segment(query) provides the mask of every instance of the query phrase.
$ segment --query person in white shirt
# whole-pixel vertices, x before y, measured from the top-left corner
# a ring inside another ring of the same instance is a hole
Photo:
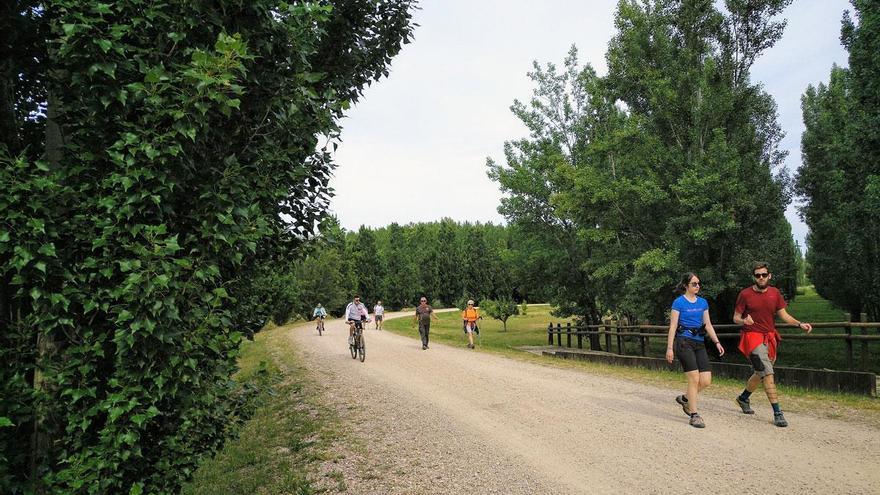
[[[363,318],[363,314],[367,314],[367,310],[364,304],[361,303],[359,296],[355,296],[352,302],[347,305],[343,315],[350,327],[350,344],[356,324],[361,326],[363,321],[368,321],[368,319]]]
[[[380,299],[374,307],[374,313],[376,329],[381,331],[382,327],[382,324],[384,316],[384,308]]]

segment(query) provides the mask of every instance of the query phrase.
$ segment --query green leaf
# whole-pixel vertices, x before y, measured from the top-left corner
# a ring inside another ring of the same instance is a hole
[[[111,41],[104,39],[97,39],[99,40],[95,40],[95,41],[104,53],[105,53],[109,52],[112,48],[113,45]]]
[[[0,416],[0,427],[10,427],[15,426],[15,425],[9,418],[2,416]]]
[[[56,257],[56,252],[54,243],[46,243],[41,246],[37,252],[43,255],[50,257]],[[2,240],[2,236],[0,236],[0,240]]]
[[[92,4],[91,9],[94,12],[100,14],[108,14],[112,13],[110,4],[102,3],[95,3],[97,4]]]

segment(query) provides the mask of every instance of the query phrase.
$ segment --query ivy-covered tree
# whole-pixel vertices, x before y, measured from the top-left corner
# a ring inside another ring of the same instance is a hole
[[[389,60],[411,36],[411,0],[293,3],[270,1],[170,2],[54,0],[4,2],[2,42],[13,51],[0,68],[0,311],[0,380],[3,397],[0,414],[15,426],[0,428],[0,448],[7,458],[0,468],[0,492],[40,491],[67,493],[174,493],[202,456],[221,445],[235,416],[230,380],[241,335],[274,314],[280,319],[289,307],[254,303],[261,280],[275,280],[277,262],[294,257],[326,210],[332,161],[319,146],[319,136],[338,136],[340,119],[368,83],[387,74]]]

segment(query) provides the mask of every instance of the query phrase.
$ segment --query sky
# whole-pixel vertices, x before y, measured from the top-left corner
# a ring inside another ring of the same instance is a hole
[[[336,190],[330,208],[345,229],[438,220],[445,217],[458,221],[505,223],[497,208],[502,197],[497,185],[486,176],[487,157],[504,164],[503,143],[527,136],[527,130],[508,109],[515,99],[528,101],[533,87],[527,76],[533,62],[561,64],[572,44],[578,46],[580,63],[590,63],[601,76],[607,73],[605,58],[608,42],[615,33],[613,22],[617,0],[424,0],[415,16],[414,41],[392,60],[390,76],[372,85],[343,121],[342,141],[334,157],[338,166],[330,185]],[[847,54],[838,41],[843,11],[852,8],[847,0],[795,0],[781,15],[789,21],[782,39],[752,66],[752,81],[761,83],[777,102],[780,124],[786,135],[780,147],[789,151],[785,165],[793,174],[801,164],[800,137],[804,129],[799,100],[808,85],[827,82],[832,64],[847,66]],[[793,205],[786,211],[795,239],[803,247],[807,230]]]

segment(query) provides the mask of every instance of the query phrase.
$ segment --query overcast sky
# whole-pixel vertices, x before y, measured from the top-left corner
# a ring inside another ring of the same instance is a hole
[[[503,142],[527,136],[527,130],[508,110],[514,99],[529,100],[532,86],[526,75],[533,61],[561,63],[572,43],[578,47],[580,63],[590,63],[601,76],[607,72],[605,53],[614,31],[613,20],[617,0],[424,0],[416,16],[415,40],[393,59],[390,77],[372,85],[343,122],[343,140],[335,156],[339,167],[331,184],[337,191],[330,208],[346,229],[355,230],[361,225],[380,227],[390,224],[438,220],[446,216],[458,221],[504,222],[497,209],[501,195],[496,184],[486,177],[487,156],[503,164]],[[800,137],[803,130],[799,98],[809,84],[827,82],[831,64],[846,65],[848,55],[838,42],[843,11],[851,8],[847,0],[796,0],[783,14],[789,21],[783,38],[757,62],[752,71],[753,81],[761,82],[778,103],[780,123],[786,135],[781,147],[790,151],[786,165],[793,173],[800,165]],[[787,213],[795,238],[803,246],[806,229],[792,206]]]

